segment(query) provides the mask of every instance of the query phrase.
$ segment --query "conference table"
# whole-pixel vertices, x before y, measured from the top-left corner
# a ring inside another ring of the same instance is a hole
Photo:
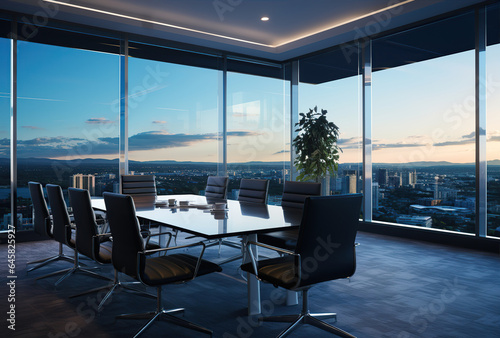
[[[237,236],[242,236],[242,242],[252,250],[254,257],[258,257],[257,247],[246,243],[257,240],[257,234],[299,227],[302,215],[302,210],[277,206],[227,200],[208,199],[204,196],[192,195],[161,195],[156,197],[156,200],[135,198],[136,214],[140,218],[183,232],[208,239],[216,239]],[[247,273],[248,309],[249,315],[261,314],[260,291],[260,284],[254,275]],[[105,211],[106,207],[103,198],[92,198],[92,205],[94,209]],[[213,211],[214,203],[226,202],[226,210]],[[173,206],[169,206],[167,201],[174,198],[177,203]],[[251,255],[245,255],[247,262]]]

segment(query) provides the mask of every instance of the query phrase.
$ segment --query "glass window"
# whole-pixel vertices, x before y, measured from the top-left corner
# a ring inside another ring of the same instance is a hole
[[[266,179],[270,180],[268,200],[268,204],[280,204],[284,180],[289,179],[290,165],[290,130],[289,107],[289,83],[283,79],[279,79],[238,73],[234,72],[228,72],[227,77],[227,150],[228,172],[230,180],[228,191],[228,198],[237,200],[241,178]]]
[[[475,233],[475,109],[474,16],[472,12],[376,40],[373,43],[373,112],[372,125],[373,147],[373,181],[378,183],[378,209],[374,204],[373,219],[381,221],[470,233]]]
[[[35,43],[18,41],[18,50],[18,209],[22,216],[22,229],[26,230],[32,228],[31,211],[31,203],[27,183],[31,181],[37,181],[43,184],[51,183],[61,185],[64,191],[70,186],[88,188],[92,195],[101,195],[103,191],[112,191],[117,182],[118,166],[118,102],[119,56],[114,54]]]
[[[487,181],[487,235],[492,236],[500,237],[500,107],[500,21],[500,5],[498,5],[488,7],[487,16],[488,29],[487,34],[486,65],[487,76],[486,87],[487,128],[487,158],[488,164],[487,168],[488,172]]]
[[[358,67],[358,52],[357,45],[348,46],[326,53],[300,60],[299,113],[305,113],[317,106],[318,110],[323,109],[328,111],[327,116],[328,121],[333,122],[339,127],[340,136],[338,140],[338,145],[343,150],[340,154],[338,171],[331,174],[327,181],[323,180],[322,184],[326,184],[324,191],[328,194],[345,194],[362,192],[362,124],[360,104],[360,92],[361,78]]]
[[[4,74],[0,78],[0,232],[8,229],[8,225],[11,224],[11,196],[10,173],[10,72],[11,56],[10,58],[11,43],[11,39],[0,38],[0,74]]]
[[[219,71],[212,69],[195,67],[131,57],[129,57],[129,170],[135,174],[156,174],[157,194],[180,194],[185,193],[198,194],[205,188],[208,175],[217,175],[218,149],[219,149],[218,114]]]

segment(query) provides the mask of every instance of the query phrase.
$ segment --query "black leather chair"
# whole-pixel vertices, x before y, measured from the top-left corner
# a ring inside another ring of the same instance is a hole
[[[113,239],[112,261],[114,268],[118,271],[134,278],[148,286],[157,287],[157,309],[149,313],[121,315],[116,318],[131,319],[137,319],[152,318],[138,331],[135,336],[139,335],[161,315],[166,319],[178,325],[211,335],[212,331],[183,319],[174,316],[171,314],[184,311],[184,309],[164,310],[162,303],[162,285],[174,283],[181,283],[209,273],[223,271],[218,265],[202,259],[204,248],[203,242],[180,246],[146,251],[140,233],[140,227],[136,215],[134,203],[130,196],[111,193],[104,193],[108,219]],[[172,254],[151,258],[146,255],[153,253],[165,252],[181,248],[193,247],[201,244],[203,248],[199,257],[195,257],[187,254]]]
[[[90,195],[88,190],[73,188],[68,188],[70,202],[73,209],[77,233],[76,240],[76,247],[79,253],[88,257],[101,264],[112,264],[112,243],[110,239],[110,234],[99,234],[95,214],[92,208]],[[115,269],[113,283],[111,284],[89,290],[70,296],[72,298],[108,289],[108,291],[99,304],[96,310],[100,311],[104,304],[115,291],[119,288],[123,288],[141,295],[155,298],[155,296],[132,287],[133,286],[142,283],[138,282],[121,282],[118,273]],[[152,236],[148,236],[145,245],[147,249],[156,249],[161,248],[157,245],[148,241]],[[157,233],[153,236],[163,235],[170,235],[170,233]],[[111,279],[104,277],[104,279],[111,280]]]
[[[212,199],[226,199],[227,195],[228,177],[224,176],[208,176],[207,183],[205,191],[205,197]]]
[[[241,179],[239,193],[238,197],[238,201],[266,204],[268,195],[269,185],[269,180],[265,179]]]
[[[288,209],[295,208],[299,209],[303,208],[304,202],[307,197],[316,196],[320,196],[321,192],[321,183],[285,181],[284,186],[282,200],[282,206],[285,210]],[[280,231],[272,232],[258,235],[258,241],[269,245],[292,250],[294,249],[297,241],[298,230],[284,230]]]
[[[53,229],[54,239],[60,243],[65,245],[74,250],[74,264],[72,268],[62,270],[40,277],[36,278],[37,280],[43,278],[53,276],[58,274],[65,273],[55,284],[56,287],[59,284],[74,273],[80,271],[99,278],[106,278],[89,270],[85,269],[80,265],[78,253],[76,246],[76,239],[75,233],[72,229],[72,224],[63,195],[62,189],[59,185],[47,184],[46,187],[48,198],[52,213],[53,223]]]
[[[142,206],[150,206],[154,205],[156,199],[157,191],[156,193],[155,175],[121,175],[121,182],[122,194],[129,195],[134,199],[134,202],[137,207]]]
[[[54,238],[52,231],[52,223],[48,208],[43,193],[43,189],[41,184],[37,182],[29,182],[28,184],[31,198],[33,203],[34,229],[35,233],[47,237]],[[26,263],[29,264],[39,264],[27,270],[29,272],[44,266],[52,262],[63,260],[73,263],[74,262],[73,257],[68,256],[63,253],[63,244],[59,241],[59,251],[58,255]]]
[[[70,204],[73,211],[74,220],[76,227],[76,248],[79,253],[91,259],[100,264],[111,264],[112,244],[110,238],[110,234],[99,234],[95,215],[91,205],[91,198],[88,190],[73,188],[68,189]],[[108,288],[110,286],[105,286],[100,288],[95,289],[76,295],[70,297],[74,297]],[[111,280],[111,279],[101,276],[103,279]]]
[[[267,317],[260,318],[264,321],[280,321],[293,323],[288,327],[277,336],[282,337],[288,334],[300,323],[310,324],[327,331],[343,337],[355,337],[336,327],[318,319],[336,317],[335,313],[317,314],[311,314],[308,307],[307,293],[310,288],[316,284],[341,278],[347,278],[353,275],[356,267],[355,250],[355,239],[358,225],[362,199],[362,194],[323,196],[306,198],[296,248],[292,251],[276,248],[260,243],[251,243],[286,254],[282,257],[255,261],[252,252],[248,250],[252,257],[252,261],[241,266],[242,270],[255,274],[260,279],[276,286],[295,291],[302,291],[302,312],[298,315],[290,315]]]

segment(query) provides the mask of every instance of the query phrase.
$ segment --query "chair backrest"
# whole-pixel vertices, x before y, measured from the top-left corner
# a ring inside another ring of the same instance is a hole
[[[205,191],[205,196],[208,198],[222,199],[226,199],[227,193],[228,177],[224,176],[208,176],[207,183]]]
[[[284,207],[303,208],[304,202],[307,197],[316,196],[321,196],[321,183],[306,182],[288,181],[284,181],[284,187],[283,192],[282,201],[281,205]]]
[[[68,188],[70,204],[73,211],[74,221],[76,225],[76,247],[78,252],[90,258],[95,259],[98,255],[99,246],[93,246],[93,237],[98,234],[97,225],[94,212],[91,205],[91,198],[88,190],[73,188]]]
[[[269,186],[269,180],[265,179],[241,179],[240,184],[240,189],[238,199],[238,201],[242,201],[249,202],[265,204],[267,203],[268,192]]]
[[[105,192],[103,194],[105,202],[108,220],[113,240],[112,251],[112,261],[115,269],[132,277],[136,277],[137,273],[137,253],[144,250],[144,244],[140,232],[140,225],[137,218],[134,202],[131,196]]]
[[[156,193],[155,176],[153,175],[122,175],[121,177],[122,181],[121,185],[122,189],[121,193],[123,194],[132,196],[136,205],[141,206],[143,205],[154,204],[156,197],[157,191]]]
[[[55,240],[66,245],[70,245],[71,233],[71,229],[68,228],[71,224],[70,218],[64,198],[62,189],[59,185],[47,184],[46,187],[49,202],[52,213],[53,227],[53,235]]]
[[[362,194],[350,194],[348,195],[341,195],[310,197],[305,200],[303,215],[296,246],[295,252],[301,256],[301,267],[302,277],[300,281],[300,287],[338,278],[345,278],[353,275],[356,267],[355,254],[355,241],[359,220],[362,198]]]
[[[34,231],[41,235],[48,236],[52,237],[51,228],[51,223],[49,211],[43,193],[43,189],[41,184],[37,182],[30,182],[28,183],[31,199],[33,204],[34,212]]]

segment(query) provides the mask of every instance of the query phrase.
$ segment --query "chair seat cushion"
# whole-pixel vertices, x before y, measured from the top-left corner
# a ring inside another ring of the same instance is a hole
[[[187,254],[174,254],[170,255],[151,258],[146,258],[145,263],[145,267],[141,276],[142,281],[147,285],[152,286],[185,281],[192,279],[198,258]],[[199,276],[214,272],[219,272],[223,270],[219,265],[202,259],[197,275]]]
[[[258,242],[281,248],[292,250],[296,247],[299,229],[293,229],[289,230],[285,230],[272,232],[268,233],[258,234]]]
[[[298,277],[297,270],[295,264],[295,257],[291,255],[287,255],[287,256],[264,260],[256,262],[257,263],[258,277],[267,282],[271,283],[275,286],[279,286],[288,289],[292,289],[297,285]],[[241,270],[255,274],[252,263],[246,263],[241,266]]]
[[[101,243],[100,244],[98,256],[96,259],[99,263],[107,264],[112,262],[112,242],[108,240]]]

